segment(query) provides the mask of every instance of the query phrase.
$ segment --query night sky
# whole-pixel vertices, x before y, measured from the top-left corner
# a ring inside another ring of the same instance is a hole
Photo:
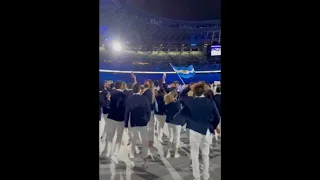
[[[221,15],[221,0],[126,0],[132,3],[138,7],[143,9],[148,12],[157,16],[173,19],[182,20],[196,21],[203,20],[211,20],[220,19]]]

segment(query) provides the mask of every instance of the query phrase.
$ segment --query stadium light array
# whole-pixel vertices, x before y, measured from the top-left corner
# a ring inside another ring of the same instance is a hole
[[[116,51],[121,51],[122,49],[122,47],[120,43],[118,42],[113,42],[112,45],[113,50]]]

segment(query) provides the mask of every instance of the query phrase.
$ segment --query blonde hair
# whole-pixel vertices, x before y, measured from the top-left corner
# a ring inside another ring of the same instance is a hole
[[[177,91],[173,90],[168,93],[175,99],[177,99],[178,95]]]
[[[123,89],[127,89],[127,85],[126,82],[122,82],[122,85]]]
[[[165,104],[168,104],[175,101],[173,95],[169,93],[170,94],[166,94],[164,97],[164,100]]]

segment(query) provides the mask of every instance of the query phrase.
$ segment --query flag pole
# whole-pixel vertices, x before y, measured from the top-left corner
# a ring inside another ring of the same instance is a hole
[[[184,82],[178,73],[174,70],[171,63],[169,63],[172,69],[175,71],[177,75],[180,79],[185,86],[185,84]]]

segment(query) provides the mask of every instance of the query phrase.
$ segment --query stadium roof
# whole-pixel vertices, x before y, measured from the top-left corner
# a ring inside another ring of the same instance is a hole
[[[221,15],[221,0],[196,0],[198,1],[192,0],[125,0],[129,3],[131,3],[137,7],[142,9],[154,15],[166,18],[178,20],[192,21],[196,21],[213,20],[220,19]]]

